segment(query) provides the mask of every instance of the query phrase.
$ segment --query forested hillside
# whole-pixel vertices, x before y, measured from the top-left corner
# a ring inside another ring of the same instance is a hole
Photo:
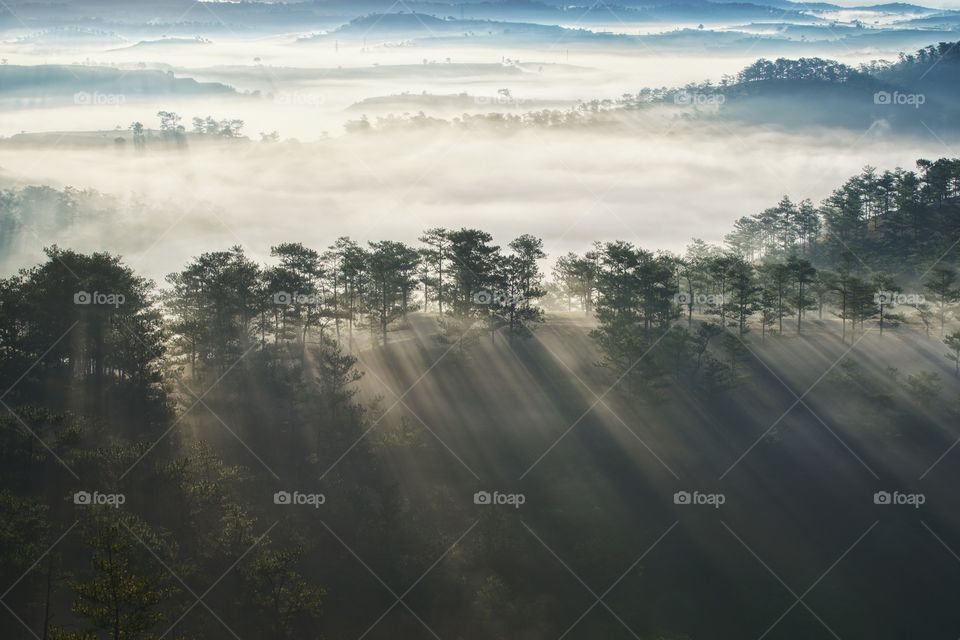
[[[404,128],[447,128],[509,131],[527,128],[565,128],[606,127],[627,131],[634,122],[629,116],[643,115],[653,108],[661,107],[682,111],[682,118],[789,127],[832,127],[866,129],[880,125],[902,134],[925,134],[930,130],[954,132],[957,120],[956,98],[960,79],[956,42],[942,42],[908,54],[902,52],[897,62],[877,60],[856,67],[821,57],[760,59],[733,74],[725,75],[718,81],[691,82],[681,86],[646,87],[613,99],[584,99],[569,109],[543,109],[514,113],[466,113],[450,120],[422,111],[380,116],[371,121],[366,117],[345,123],[348,133]],[[508,94],[503,104],[522,105]]]
[[[724,494],[724,527],[745,539],[780,540],[762,550],[795,573],[827,565],[870,524],[872,491],[930,475],[925,492],[938,497],[957,477],[943,457],[957,413],[960,338],[956,246],[960,161],[918,161],[916,170],[863,171],[820,204],[788,200],[738,221],[724,248],[695,241],[683,257],[613,241],[555,259],[551,278],[542,273],[547,247],[530,234],[500,246],[482,229],[428,229],[416,244],[340,240],[323,251],[292,242],[273,247],[271,264],[257,264],[239,247],[204,253],[157,284],[140,278],[119,256],[50,247],[45,262],[0,282],[0,449],[3,483],[0,495],[3,601],[20,623],[7,626],[10,638],[412,637],[422,633],[463,638],[555,636],[617,637],[635,628],[648,638],[706,638],[719,625],[727,636],[750,634],[783,607],[761,566],[713,519],[678,512],[673,493],[694,487]],[[854,562],[860,573],[837,572],[852,597],[818,606],[838,629],[938,633],[952,623],[938,607],[949,576],[936,575],[919,588],[906,579],[874,594],[856,591],[857,581],[887,575],[873,559],[891,544],[930,536],[897,521],[880,530]],[[111,200],[92,193],[18,190],[3,193],[5,205],[43,204],[36,215],[61,217],[78,201],[110,208]],[[577,582],[607,585],[636,557],[602,615],[575,617],[592,601]],[[913,602],[920,621],[864,622],[862,612],[900,598]],[[912,576],[951,559],[930,545],[904,572]],[[924,512],[932,530],[957,524],[946,500]],[[791,637],[823,631],[816,618],[790,624]],[[513,502],[486,505],[473,495],[486,490]],[[677,528],[649,560],[641,552]],[[736,573],[742,579],[719,594],[713,589]],[[5,208],[5,229],[23,222]],[[845,524],[826,533],[823,517]],[[850,492],[863,492],[863,504],[847,502]]]
[[[856,5],[784,0],[241,0],[0,0],[0,640],[948,640],[960,637],[960,511],[960,115],[960,3]]]

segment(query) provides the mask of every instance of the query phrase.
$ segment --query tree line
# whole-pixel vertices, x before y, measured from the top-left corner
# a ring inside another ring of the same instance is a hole
[[[389,348],[392,333],[409,325],[413,312],[427,312],[437,323],[436,337],[448,352],[465,351],[478,341],[530,337],[549,309],[584,313],[596,321],[592,334],[605,364],[637,390],[678,383],[708,394],[728,389],[742,377],[752,333],[759,338],[811,331],[812,318],[837,317],[844,340],[851,343],[873,323],[882,333],[898,322],[920,322],[928,334],[940,334],[960,375],[960,331],[949,330],[959,291],[954,253],[933,264],[925,262],[926,232],[952,233],[957,193],[957,162],[919,162],[917,172],[891,171],[892,183],[868,168],[819,206],[786,200],[738,225],[725,248],[694,240],[683,255],[650,251],[624,241],[595,243],[588,252],[557,257],[549,281],[541,269],[547,256],[540,238],[523,234],[501,247],[482,229],[427,229],[416,243],[338,239],[322,251],[294,242],[272,246],[270,264],[259,264],[238,247],[204,253],[168,276],[162,288],[138,275],[117,256],[50,247],[44,262],[0,281],[0,378],[3,382],[0,464],[0,576],[17,587],[6,600],[41,638],[145,638],[170,628],[187,638],[223,634],[216,617],[178,618],[193,601],[179,579],[221,575],[240,556],[247,558],[207,602],[230,621],[275,638],[303,637],[321,627],[334,634],[369,622],[371,612],[351,605],[364,596],[361,582],[326,584],[317,576],[338,575],[356,563],[349,550],[319,546],[297,532],[351,529],[361,557],[387,555],[399,568],[443,545],[435,538],[405,528],[402,502],[385,470],[384,455],[408,439],[402,430],[380,441],[361,438],[379,419],[356,396],[361,350]],[[270,491],[277,468],[291,487],[328,483],[350,499],[324,510],[271,511]],[[913,272],[883,268],[888,237],[901,243]],[[924,233],[889,237],[885,227],[897,215],[917,217]],[[64,500],[93,491],[125,499],[123,508]],[[443,578],[436,591],[469,603],[472,586]],[[29,195],[58,209],[66,205],[50,191]],[[204,434],[205,443],[178,434],[181,424]],[[74,525],[77,531],[51,553],[42,553]],[[928,391],[937,380],[917,377],[915,384]],[[474,553],[472,571],[482,572],[485,558]],[[498,586],[498,607],[509,601],[509,593]],[[278,517],[290,526],[270,527]],[[831,244],[842,231],[845,244]]]
[[[960,367],[960,332],[946,333],[947,322],[960,296],[953,245],[960,234],[956,215],[960,185],[960,163],[956,159],[918,160],[917,171],[893,170],[880,173],[869,167],[839,188],[818,207],[807,199],[797,204],[785,196],[776,206],[737,221],[723,248],[696,239],[682,256],[647,251],[625,242],[596,243],[591,251],[559,257],[548,290],[550,302],[558,308],[580,309],[600,322],[594,334],[610,365],[625,375],[657,379],[672,373],[678,379],[685,370],[690,380],[722,387],[735,379],[737,364],[747,348],[742,338],[751,330],[758,331],[762,342],[770,333],[803,332],[805,318],[813,312],[820,321],[825,313],[841,320],[841,339],[852,341],[874,320],[881,334],[892,325],[907,322],[920,324],[928,337],[935,331],[947,343],[949,358]],[[707,348],[717,339],[719,359]],[[687,327],[677,326],[676,318],[685,317]],[[711,320],[694,324],[694,317]]]
[[[931,264],[949,251],[960,230],[953,206],[960,193],[960,160],[943,158],[934,161],[919,159],[915,170],[894,169],[880,172],[868,166],[859,175],[851,177],[816,208],[808,199],[796,204],[785,196],[777,205],[758,214],[739,218],[725,240],[730,248],[752,260],[768,256],[781,258],[794,252],[806,256],[819,266],[830,267],[853,264],[864,269],[899,271],[915,277],[927,271]],[[948,260],[955,261],[955,256],[947,255]]]
[[[231,139],[238,139],[243,138],[244,121],[239,119],[218,119],[209,115],[205,117],[193,117],[192,122],[192,133],[197,136],[210,138]],[[159,126],[158,139],[164,143],[181,146],[186,143],[187,128],[182,123],[182,116],[172,111],[161,110],[157,112],[156,116],[159,120]],[[145,150],[150,132],[140,120],[132,122],[127,128],[131,131],[134,148],[139,151]]]

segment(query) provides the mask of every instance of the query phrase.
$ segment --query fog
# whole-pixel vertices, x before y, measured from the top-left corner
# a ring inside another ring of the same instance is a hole
[[[185,0],[13,0],[0,0],[0,524],[0,617],[9,640],[188,638],[359,638],[720,640],[730,638],[955,638],[958,451],[960,376],[960,48],[949,15],[894,3],[881,10],[836,6],[820,17],[798,5],[671,1],[623,11],[658,24],[623,23],[601,2],[581,26],[576,5],[466,1],[466,9],[498,20],[448,19],[465,5],[398,2],[378,16],[383,0],[208,3]]]
[[[110,93],[120,97],[102,108],[76,108],[72,101],[64,106],[51,99],[41,108],[22,108],[21,103],[1,99],[0,135],[8,136],[25,131],[100,130],[126,126],[136,118],[150,126],[157,109],[172,109],[186,116],[217,114],[244,119],[250,132],[278,130],[283,137],[310,141],[327,134],[339,135],[348,116],[343,111],[364,99],[401,94],[469,95],[479,99],[468,112],[492,111],[489,100],[503,87],[511,90],[520,109],[537,108],[536,101],[555,101],[571,105],[577,100],[612,99],[645,87],[675,86],[734,73],[754,60],[756,56],[716,57],[659,54],[646,50],[630,57],[603,51],[569,51],[560,44],[540,50],[515,49],[403,47],[292,43],[292,36],[281,41],[274,39],[252,42],[225,41],[204,45],[169,44],[145,50],[137,47],[104,52],[36,51],[9,45],[0,54],[7,56],[10,64],[76,64],[114,66],[133,75],[139,68],[159,68],[203,82],[221,82],[242,94],[260,92],[260,96],[240,95],[232,99],[201,100],[178,98],[144,101],[125,93],[122,79]]]
[[[322,248],[344,234],[359,240],[390,239],[413,241],[424,228],[474,226],[490,230],[501,244],[524,232],[541,235],[551,254],[582,250],[595,240],[627,239],[652,249],[680,251],[693,236],[719,243],[736,218],[763,210],[785,194],[817,201],[830,193],[842,176],[853,174],[869,162],[882,167],[911,166],[915,159],[938,153],[937,143],[894,144],[872,134],[836,136],[818,141],[786,133],[735,131],[719,123],[710,130],[681,128],[667,134],[641,122],[625,136],[598,132],[531,131],[510,135],[450,131],[426,136],[419,132],[357,134],[318,143],[195,145],[183,151],[161,150],[139,157],[127,150],[1,148],[0,161],[8,182],[89,188],[120,196],[137,194],[157,209],[148,216],[128,209],[115,220],[78,221],[74,227],[58,229],[55,237],[22,236],[19,255],[6,257],[5,270],[37,260],[42,245],[56,243],[85,250],[102,249],[126,254],[141,271],[158,278],[199,252],[242,243],[255,255],[266,257],[272,244],[290,240]]]
[[[882,123],[865,131],[781,131],[712,119],[689,122],[678,113],[642,112],[614,131],[537,129],[507,135],[456,129],[346,134],[343,123],[360,117],[420,112],[448,119],[467,113],[512,112],[570,108],[579,100],[612,99],[645,87],[674,86],[735,73],[757,57],[747,49],[737,56],[637,54],[556,46],[517,48],[394,46],[353,43],[295,43],[293,34],[249,41],[229,39],[208,44],[163,42],[149,46],[66,48],[8,39],[1,49],[9,64],[78,63],[115,66],[124,73],[79,105],[72,88],[40,92],[36,100],[3,99],[0,139],[0,186],[35,185],[92,189],[123,199],[143,200],[150,214],[129,206],[107,220],[85,220],[39,233],[45,221],[29,221],[1,265],[6,273],[38,260],[42,247],[55,243],[81,250],[103,249],[124,254],[142,272],[158,279],[199,252],[241,243],[255,256],[266,257],[272,244],[291,240],[322,248],[341,236],[412,241],[428,226],[488,228],[502,245],[523,232],[542,236],[551,255],[582,250],[595,240],[627,239],[652,249],[680,251],[693,236],[720,243],[735,219],[769,207],[783,195],[820,201],[846,176],[868,164],[884,168],[912,166],[916,158],[949,153],[937,136],[910,141],[888,135]],[[144,154],[112,142],[136,120],[155,131],[158,110],[177,111],[189,131],[192,117],[243,119],[248,140],[221,144],[192,139],[183,149],[151,144]],[[138,73],[156,68],[173,71],[176,76],[230,85],[236,95],[135,95]],[[279,132],[280,143],[259,143],[260,133]],[[851,64],[876,57],[875,51],[849,55]],[[357,102],[386,96],[400,96],[377,106]],[[44,139],[19,133],[53,132]]]

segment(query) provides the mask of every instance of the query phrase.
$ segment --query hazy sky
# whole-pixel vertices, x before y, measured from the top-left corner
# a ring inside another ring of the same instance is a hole
[[[931,8],[940,8],[949,9],[960,8],[960,0],[939,0],[934,2],[929,1],[917,2],[908,4],[917,4],[915,5]],[[851,7],[874,6],[887,3],[864,3],[853,0],[832,0],[829,2],[840,6]]]
[[[960,7],[960,0],[936,0],[934,1],[922,1],[911,4],[933,8],[947,8]],[[871,6],[885,4],[881,2],[859,2],[856,0],[825,0],[832,4],[849,7],[860,6]],[[588,2],[584,5],[588,6],[592,3]],[[796,3],[803,4],[799,0]],[[763,2],[759,2],[756,4],[763,4]],[[415,2],[410,4],[415,6]],[[234,1],[232,0],[223,0],[226,1]]]

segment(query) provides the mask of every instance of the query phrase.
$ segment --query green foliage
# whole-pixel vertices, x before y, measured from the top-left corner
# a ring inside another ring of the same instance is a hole
[[[253,606],[267,624],[261,624],[264,633],[272,638],[283,639],[300,637],[297,632],[306,624],[312,626],[316,624],[322,610],[321,605],[325,590],[311,585],[303,576],[298,569],[303,553],[303,548],[299,546],[279,549],[260,544],[256,551],[256,555],[243,571]]]
[[[955,374],[960,378],[960,331],[955,331],[947,336],[944,340],[945,345],[950,349],[947,356],[955,365]]]
[[[183,271],[169,275],[167,279],[170,289],[165,298],[167,311],[176,319],[171,326],[175,351],[185,356],[191,373],[195,378],[208,363],[219,373],[225,372],[249,347],[254,319],[263,314],[267,304],[260,267],[248,259],[241,247],[234,247],[227,251],[205,253],[191,262]]]
[[[13,584],[46,550],[50,543],[49,533],[48,507],[36,499],[21,497],[6,489],[0,492],[0,573],[6,585]]]
[[[542,276],[538,262],[547,257],[542,248],[542,241],[530,235],[522,235],[511,242],[509,246],[513,253],[504,258],[500,267],[499,277],[501,288],[491,302],[491,315],[499,319],[502,324],[508,328],[511,340],[515,334],[530,335],[533,325],[543,322],[543,310],[535,305],[535,301],[544,296],[545,292],[541,284]]]
[[[923,282],[924,288],[935,296],[938,312],[941,338],[944,333],[947,306],[957,301],[960,296],[960,290],[955,285],[957,278],[956,269],[949,265],[937,264],[930,270],[929,275]]]
[[[761,59],[741,71],[737,76],[737,82],[742,83],[772,80],[791,80],[795,81],[812,80],[818,80],[828,82],[845,82],[861,77],[860,73],[851,67],[835,61],[818,58],[802,58],[795,60],[780,58],[774,61]]]
[[[170,614],[165,611],[178,591],[169,572],[156,560],[151,551],[161,557],[172,558],[175,549],[162,534],[138,519],[119,512],[111,507],[97,508],[81,525],[83,539],[90,556],[88,568],[68,584],[76,595],[72,608],[74,613],[90,625],[87,631],[103,632],[113,640],[124,640],[147,637],[147,632],[168,620]]]
[[[405,318],[407,313],[412,309],[411,295],[416,285],[415,273],[421,255],[416,250],[402,243],[391,241],[370,242],[370,250],[367,259],[368,263],[369,283],[366,293],[365,305],[370,315],[371,326],[378,326],[381,333],[383,344],[387,342],[387,326],[399,318]]]
[[[354,529],[362,557],[398,559],[391,567],[398,575],[437,557],[432,547],[450,535],[444,530],[431,539],[398,524],[397,515],[409,507],[387,474],[409,463],[404,454],[438,445],[403,417],[398,428],[362,438],[384,418],[358,399],[358,357],[369,348],[390,362],[390,330],[407,330],[409,311],[436,309],[444,343],[464,349],[483,335],[528,336],[544,319],[543,243],[524,234],[501,249],[485,231],[430,229],[419,248],[392,241],[370,242],[365,248],[344,237],[322,252],[294,242],[273,246],[270,265],[257,264],[239,247],[203,254],[169,277],[162,295],[114,256],[49,249],[47,262],[0,282],[0,372],[16,415],[0,416],[0,546],[3,575],[15,579],[79,514],[81,540],[66,545],[22,582],[24,610],[58,638],[151,638],[162,634],[192,600],[158,558],[192,584],[243,560],[221,586],[215,609],[265,637],[296,638],[344,631],[329,627],[328,615],[367,595],[351,580],[325,585],[357,559],[336,545],[312,545],[281,532],[288,526],[310,531]],[[732,389],[746,374],[754,329],[784,333],[783,319],[795,317],[800,334],[809,310],[835,309],[845,336],[877,318],[882,327],[898,319],[877,293],[922,281],[937,306],[918,304],[914,310],[928,329],[939,315],[943,327],[957,295],[952,260],[915,270],[913,283],[892,276],[878,257],[890,246],[911,266],[933,245],[924,230],[949,231],[957,189],[955,165],[939,161],[918,164],[919,172],[863,173],[818,207],[784,198],[774,207],[738,222],[727,251],[696,240],[682,258],[615,241],[585,253],[564,255],[556,262],[554,290],[567,307],[596,317],[594,336],[606,365],[633,390],[654,389],[697,396]],[[430,596],[478,605],[471,619],[486,638],[514,633],[530,605],[552,613],[551,602],[536,599],[507,563],[493,567],[468,553],[451,560],[471,566],[460,581],[438,574]],[[262,535],[274,518],[274,473],[294,487],[336,487],[339,501],[321,514],[288,510],[281,528]],[[78,487],[58,458],[80,473],[86,484],[128,494],[130,509],[72,511],[63,499]],[[943,386],[935,373],[920,372],[902,381],[918,403],[936,400]],[[880,396],[883,388],[844,361],[835,370],[845,387]],[[473,553],[509,547],[506,517],[485,530]],[[73,294],[82,289],[123,294],[124,304],[111,307],[74,304]],[[171,633],[188,637],[217,637],[211,621],[186,618]],[[960,331],[943,339],[960,376]],[[191,390],[195,379],[203,393],[202,407]],[[355,326],[370,332],[369,343],[354,334]],[[437,511],[448,513],[451,502],[438,499]],[[112,398],[127,398],[121,411]],[[169,406],[185,410],[173,419]]]
[[[943,386],[940,380],[939,373],[922,371],[915,374],[909,375],[907,379],[907,386],[910,393],[917,402],[929,402],[937,398],[940,394]]]
[[[621,375],[637,380],[658,378],[664,371],[656,364],[656,358],[646,359],[667,329],[673,316],[673,299],[676,292],[673,263],[668,256],[656,256],[623,241],[604,245],[600,259],[600,268],[597,279],[598,297],[596,307],[596,316],[600,326],[592,332],[605,356],[605,363]]]

